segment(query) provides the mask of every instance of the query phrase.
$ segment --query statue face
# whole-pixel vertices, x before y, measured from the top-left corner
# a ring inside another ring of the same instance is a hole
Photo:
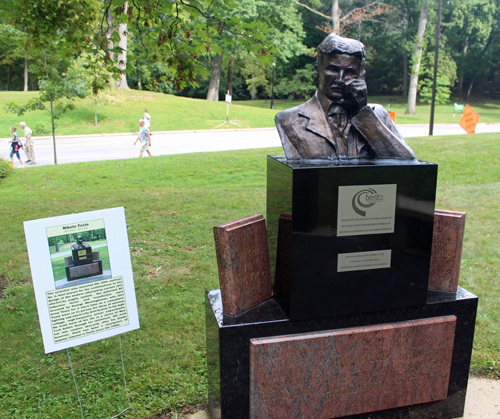
[[[361,64],[361,60],[358,56],[341,53],[323,54],[322,61],[317,68],[317,73],[319,80],[319,89],[328,97],[333,101],[340,104],[343,103],[343,98],[345,93],[344,84],[358,78]]]

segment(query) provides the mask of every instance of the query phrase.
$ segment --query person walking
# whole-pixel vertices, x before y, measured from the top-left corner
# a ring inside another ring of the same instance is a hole
[[[140,140],[142,145],[139,156],[140,159],[142,156],[144,151],[145,151],[150,155],[148,156],[152,156],[151,152],[149,151],[149,147],[151,147],[151,139],[150,134],[148,128],[146,128],[145,122],[142,118],[139,121],[140,128],[140,132],[138,137],[134,143],[135,146],[138,140]]]
[[[25,163],[29,163],[31,165],[36,165],[34,147],[34,142],[33,138],[32,131],[26,124],[25,122],[20,122],[20,127],[24,130],[25,140],[24,147],[24,151],[27,159]]]
[[[11,150],[10,154],[11,162],[12,167],[14,167],[14,154],[16,155],[21,165],[21,167],[25,167],[20,157],[19,148],[22,148],[22,143],[16,131],[17,131],[16,127],[12,126],[10,130],[13,135],[13,139],[9,142],[11,142]]]
[[[150,130],[151,123],[152,121],[150,116],[149,111],[150,110],[146,109],[145,110],[144,118],[145,126],[148,130],[151,136],[151,128]]]

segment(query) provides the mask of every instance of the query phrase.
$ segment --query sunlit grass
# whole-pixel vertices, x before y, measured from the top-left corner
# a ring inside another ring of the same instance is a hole
[[[0,417],[29,418],[80,417],[66,352],[44,355],[22,223],[26,220],[120,206],[125,206],[141,328],[123,335],[124,355],[129,387],[135,412],[127,413],[124,417],[141,419],[168,409],[182,411],[185,406],[207,402],[204,309],[204,290],[218,288],[218,280],[212,229],[215,225],[255,213],[265,214],[266,155],[280,152],[279,148],[153,157],[149,159],[121,160],[37,167],[26,171],[16,170],[12,176],[0,181],[0,283],[4,280],[8,285],[0,302],[0,354]],[[500,134],[408,139],[409,143],[421,159],[439,163],[437,208],[467,212],[467,216],[460,284],[480,298],[473,357],[473,373],[480,374],[500,374],[500,225],[499,221],[500,169],[497,157],[500,153]],[[117,337],[70,350],[80,388],[86,418],[110,417],[128,406],[122,385],[119,345]]]
[[[98,104],[98,126],[94,127],[94,103],[92,98],[75,100],[75,110],[67,112],[57,123],[56,135],[73,135],[138,132],[138,120],[143,117],[145,108],[149,109],[153,121],[152,131],[192,130],[213,129],[226,119],[227,105],[224,101],[215,102],[137,90],[117,91],[109,91],[104,103]],[[305,102],[305,100],[292,101],[280,99],[274,101],[275,110],[270,109],[271,100],[241,101],[234,102],[229,107],[229,118],[245,128],[253,128],[274,127],[274,117],[277,112],[293,107]],[[0,138],[7,138],[11,136],[9,129],[12,124],[20,129],[19,122],[24,120],[32,128],[43,126],[49,131],[50,123],[49,114],[45,111],[32,111],[20,117],[4,110],[6,103],[13,102],[21,105],[39,93],[33,92],[0,92]],[[417,115],[405,115],[406,104],[400,96],[369,96],[369,102],[382,104],[387,110],[391,104],[391,110],[396,112],[396,124],[429,124],[430,104],[417,104]],[[480,122],[500,123],[500,101],[486,100],[482,102],[477,101],[468,103],[481,115]],[[460,115],[453,116],[453,102],[465,103],[452,97],[447,105],[436,105],[435,116],[435,123],[459,123]],[[221,128],[236,128],[232,125],[227,124]]]

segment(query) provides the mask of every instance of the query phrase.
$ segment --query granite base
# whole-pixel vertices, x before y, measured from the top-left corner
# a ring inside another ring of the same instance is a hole
[[[102,263],[101,259],[93,262],[82,265],[76,266],[65,266],[66,274],[68,281],[70,281],[90,277],[100,275],[103,273]]]
[[[295,321],[291,322],[280,304],[273,297],[239,316],[227,317],[223,315],[220,290],[206,291],[206,321],[209,402],[210,411],[215,415],[220,408],[221,419],[250,419],[250,339],[362,327],[446,316],[456,316],[456,326],[453,344],[453,352],[448,387],[447,397],[443,400],[342,417],[353,419],[422,418],[443,419],[462,417],[464,408],[471,356],[478,298],[460,286],[456,293],[429,290],[426,305],[385,311],[373,313]]]

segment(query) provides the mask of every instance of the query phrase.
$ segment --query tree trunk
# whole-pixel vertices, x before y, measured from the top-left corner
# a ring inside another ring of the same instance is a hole
[[[54,110],[53,105],[53,97],[51,93],[50,98],[50,110],[51,118],[52,132],[53,142],[54,160],[54,164],[57,165],[56,143],[55,134]],[[44,61],[46,73],[47,81],[49,81],[49,77],[47,63],[45,50],[43,50]]]
[[[112,50],[114,46],[113,42],[110,38],[114,31],[112,27],[112,18],[111,11],[108,7],[108,11],[107,9],[106,14],[107,29],[105,34],[107,39],[108,56],[112,61],[114,58],[114,53],[110,51]]]
[[[137,61],[136,70],[137,68],[138,85],[138,90],[142,90],[142,82],[141,78],[140,65],[139,61]]]
[[[467,53],[468,47],[468,35],[465,40],[464,45],[462,51],[462,66],[458,79],[458,95],[461,99],[463,96],[463,90],[464,76],[465,58]]]
[[[24,92],[28,91],[28,59],[26,58],[23,60],[25,61],[24,66],[24,86],[23,90]]]
[[[340,28],[339,9],[339,4],[338,0],[332,0],[332,32],[338,35],[340,35]]]
[[[12,67],[10,63],[8,66],[7,83],[7,91],[10,91],[12,78]]]
[[[419,72],[422,54],[422,46],[421,46],[425,33],[430,0],[424,0],[422,6],[417,34],[417,38],[413,58],[413,64],[411,73],[407,107],[405,114],[416,114],[416,103],[418,83]]]
[[[235,56],[233,55],[228,66],[227,85],[227,89],[229,93],[230,96],[232,96],[232,76],[233,78],[232,67],[233,65],[235,60]]]
[[[475,80],[476,76],[476,73],[475,72],[469,84],[469,87],[468,87],[465,99],[466,101],[469,100],[469,97],[471,93]]]
[[[462,74],[461,73],[458,77],[458,97],[461,98],[463,97],[463,91],[464,75]]]
[[[118,29],[120,40],[118,46],[123,50],[117,54],[118,66],[120,70],[120,79],[117,83],[117,88],[122,89],[129,89],[127,82],[126,74],[121,71],[126,70],[127,54],[127,23],[121,23],[118,25]],[[123,7],[123,13],[126,13],[128,8],[128,3],[126,0]]]
[[[402,91],[403,98],[407,99],[408,95],[408,54],[405,50],[403,53],[403,93]]]
[[[23,90],[24,92],[28,91],[28,60],[26,54],[26,49],[25,49],[24,68],[24,86]],[[24,28],[24,32],[26,32],[26,25]]]
[[[219,89],[221,73],[222,63],[222,55],[216,54],[214,58],[212,74],[207,95],[207,100],[214,101],[219,101]]]
[[[407,100],[408,96],[408,54],[405,48],[403,51],[403,78],[402,87],[403,89],[402,94],[403,98]],[[403,37],[406,41],[407,18],[406,15],[404,15],[403,20]]]
[[[255,83],[252,83],[251,86],[251,100],[256,100],[258,99],[257,92],[257,87]],[[251,78],[252,80],[254,77],[252,73]]]

